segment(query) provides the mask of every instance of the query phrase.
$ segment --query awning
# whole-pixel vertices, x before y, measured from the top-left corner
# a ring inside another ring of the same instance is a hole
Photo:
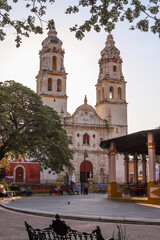
[[[101,141],[100,146],[102,149],[108,149],[110,146],[112,141],[113,142],[116,144],[116,149],[118,153],[126,153],[131,154],[131,155],[135,153],[140,154],[148,154],[148,150],[147,143],[148,141],[147,136],[149,132],[153,133],[154,134],[155,150],[156,155],[160,155],[160,129],[154,129],[150,130],[147,130],[141,131],[134,133],[130,134],[120,137],[107,140]]]

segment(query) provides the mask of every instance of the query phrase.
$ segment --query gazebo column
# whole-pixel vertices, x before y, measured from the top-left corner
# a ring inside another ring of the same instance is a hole
[[[121,197],[122,195],[122,193],[117,191],[116,173],[116,147],[113,141],[110,146],[110,150],[108,155],[109,159],[109,175],[108,192],[108,198],[111,199],[115,198],[116,197]]]
[[[147,184],[147,191],[148,199],[149,203],[160,203],[160,185],[154,183],[155,179],[155,145],[154,132],[149,131],[148,134],[148,144],[147,142],[148,149],[149,167],[149,176]]]
[[[111,145],[110,156],[110,182],[116,182],[116,148],[114,143],[112,141]]]
[[[129,155],[126,153],[124,156],[124,170],[125,178],[125,182],[124,182],[126,185],[129,184]]]
[[[148,149],[149,165],[149,176],[148,181],[150,182],[154,182],[155,180],[155,149],[154,136],[152,132],[148,132],[148,144],[147,142]]]
[[[147,142],[148,150],[149,166],[149,173],[147,187],[147,191],[148,199],[149,203],[159,203],[160,201],[160,186],[154,184],[155,178],[155,150],[154,133],[152,132],[148,132],[148,144]]]
[[[108,182],[111,182],[111,155],[109,150],[108,155]]]
[[[136,186],[138,183],[138,161],[137,152],[136,154],[135,152],[133,161],[134,163],[134,177],[133,182]]]
[[[142,157],[142,183],[145,184],[146,184],[147,181],[146,176],[146,154],[143,154]]]

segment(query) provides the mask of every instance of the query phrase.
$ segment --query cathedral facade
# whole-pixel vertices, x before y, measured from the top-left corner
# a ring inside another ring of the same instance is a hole
[[[57,33],[55,29],[53,29],[48,32],[48,36],[42,43],[42,48],[39,53],[40,59],[40,68],[37,77],[37,93],[42,99],[43,103],[49,106],[58,112],[61,117],[63,125],[67,133],[69,140],[69,146],[74,152],[74,157],[72,162],[74,166],[74,171],[68,173],[70,180],[74,172],[76,182],[81,182],[85,172],[85,178],[93,178],[93,181],[97,183],[107,183],[108,179],[108,161],[107,152],[101,149],[99,145],[101,141],[127,134],[127,113],[126,90],[126,84],[122,72],[122,60],[120,56],[120,51],[115,47],[115,43],[112,34],[108,35],[104,48],[101,52],[101,57],[99,61],[99,74],[96,86],[96,101],[95,108],[88,104],[86,95],[84,98],[84,103],[76,109],[72,115],[67,112],[67,101],[66,84],[67,74],[64,67],[64,51],[62,48],[62,41],[57,37]],[[118,182],[123,182],[123,160],[120,154],[117,158],[117,170]],[[58,175],[61,180],[65,177],[66,171]]]

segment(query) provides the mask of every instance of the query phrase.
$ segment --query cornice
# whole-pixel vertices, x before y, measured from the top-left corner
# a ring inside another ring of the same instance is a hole
[[[56,72],[45,70],[40,70],[37,76],[36,77],[36,78],[41,75],[45,75],[46,74],[54,76],[66,76],[69,74],[67,73]]]
[[[125,84],[128,82],[124,81],[124,78],[122,77],[118,79],[112,78],[107,76],[105,77],[104,78],[100,80],[101,79],[98,79],[97,84],[94,86],[98,86],[102,84],[101,83],[105,81],[106,82],[112,83]]]
[[[58,53],[62,55],[64,55],[65,51],[64,53],[64,50],[60,50],[48,49],[42,49],[39,53],[39,55],[43,55],[45,53],[51,53],[49,52],[54,53]]]
[[[111,58],[107,58],[109,59],[99,59],[98,63],[101,64],[104,62],[109,62],[118,63],[122,64],[123,62],[121,58],[119,59]]]
[[[98,84],[94,85],[97,87],[101,85],[102,85],[103,82],[111,83],[116,84],[123,85],[127,83],[127,82],[119,80],[108,80],[104,79],[101,81],[96,83]]]
[[[123,105],[127,105],[129,104],[125,101],[122,102],[121,100],[121,102],[117,101],[117,100],[113,102],[108,99],[103,99],[105,100],[102,100],[98,103],[96,103],[95,107],[100,106],[104,104],[112,104]]]
[[[41,97],[52,98],[56,98],[67,99],[69,97],[67,96],[57,96],[44,94],[40,94],[39,96]]]
[[[106,129],[110,127],[106,124],[107,125],[103,124],[105,125],[97,124],[91,124],[77,123],[72,123],[74,122],[70,123],[65,122],[65,119],[64,121],[64,127],[68,127],[69,129],[69,127],[77,129],[77,128],[82,129],[87,129],[85,128],[92,129],[96,129],[94,128],[98,129],[102,129],[100,128]]]

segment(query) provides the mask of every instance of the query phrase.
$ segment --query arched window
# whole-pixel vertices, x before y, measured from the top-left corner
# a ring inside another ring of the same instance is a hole
[[[102,100],[104,100],[104,86],[102,89]]]
[[[113,67],[113,72],[116,72],[117,70],[117,68],[115,64]]]
[[[52,68],[53,70],[57,70],[57,57],[55,56],[53,56],[52,63]]]
[[[98,90],[98,101],[100,101],[100,90]]]
[[[98,93],[98,89],[96,89],[97,101],[98,103],[99,99],[97,98],[99,98]]]
[[[61,92],[62,91],[61,80],[59,78],[57,81],[57,92]]]
[[[48,78],[48,91],[52,91],[52,79],[50,78]]]
[[[83,136],[83,144],[88,144],[89,146],[89,136],[86,132]]]
[[[111,86],[109,89],[109,98],[112,99],[114,98],[114,88]]]
[[[118,91],[118,100],[121,100],[122,98],[122,90],[119,86]]]

